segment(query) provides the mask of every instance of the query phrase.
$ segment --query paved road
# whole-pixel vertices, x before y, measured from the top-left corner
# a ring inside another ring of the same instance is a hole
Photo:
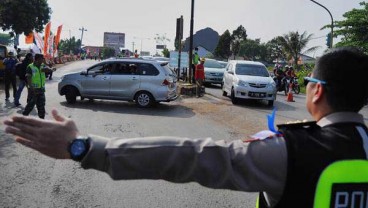
[[[256,195],[252,193],[247,193],[224,190],[216,190],[205,188],[195,183],[178,185],[160,180],[154,181],[150,180],[112,181],[107,174],[91,170],[83,171],[78,164],[71,161],[55,160],[48,158],[14,143],[10,136],[3,133],[3,125],[0,125],[0,197],[1,207],[171,207],[254,207]],[[222,97],[219,87],[208,88],[205,96],[201,98],[194,98],[182,97],[174,102],[159,104],[156,108],[146,109],[137,108],[134,103],[126,102],[96,100],[92,102],[79,100],[75,105],[68,105],[63,97],[57,95],[57,86],[58,80],[63,74],[75,71],[96,62],[88,60],[74,63],[60,68],[55,72],[53,81],[48,81],[46,94],[47,102],[46,111],[50,112],[51,108],[56,108],[63,114],[75,120],[82,134],[96,134],[111,137],[120,137],[129,138],[147,136],[173,135],[196,138],[211,137],[215,140],[224,140],[228,141],[247,138],[253,133],[267,128],[266,115],[272,112],[272,108],[267,107],[265,103],[253,102],[244,102],[239,105],[234,106],[228,98]],[[292,103],[284,102],[285,96],[279,94],[275,105],[278,109],[276,121],[278,123],[309,117],[305,110],[303,96],[295,96],[296,102]],[[22,112],[23,108],[14,108],[12,103],[3,103],[3,97],[0,99],[0,123],[7,116]],[[366,107],[363,112],[367,122],[368,115]],[[30,116],[37,116],[36,110]],[[24,95],[20,102],[25,103]],[[46,118],[51,118],[47,113]]]

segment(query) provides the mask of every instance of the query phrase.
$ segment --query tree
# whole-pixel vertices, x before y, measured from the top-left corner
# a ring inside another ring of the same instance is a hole
[[[235,56],[238,55],[240,48],[240,43],[245,40],[246,40],[247,37],[246,30],[241,24],[236,30],[234,30],[232,35],[231,36],[232,39],[231,44],[231,50],[234,56],[234,60],[235,58]]]
[[[269,41],[265,44],[267,52],[267,56],[266,60],[270,63],[274,61],[275,60],[279,61],[280,60],[285,60],[287,56],[286,55],[283,49],[282,43],[281,43],[283,38],[282,36],[278,36]]]
[[[280,42],[283,47],[283,49],[286,53],[288,55],[287,59],[293,59],[294,63],[294,66],[297,67],[300,54],[301,54],[303,49],[305,49],[308,43],[311,39],[313,35],[312,34],[308,35],[306,31],[301,34],[301,35],[297,32],[289,32],[289,34],[286,34],[280,38]],[[320,47],[316,46],[310,48],[303,52],[304,53],[309,53],[314,51]]]
[[[11,36],[8,34],[6,34],[0,33],[0,44],[4,45],[8,45],[13,41]]]
[[[115,55],[115,49],[113,48],[107,47],[103,47],[102,50],[101,55],[102,53],[102,58],[105,59],[112,57],[116,56]]]
[[[42,32],[45,24],[50,20],[51,9],[48,5],[47,0],[0,0],[0,6],[1,10],[0,13],[0,27],[4,30],[9,30],[16,35],[24,33],[26,36],[34,30],[38,32]]]
[[[257,39],[253,40],[251,39],[247,39],[243,41],[242,41],[240,45],[239,54],[240,57],[241,55],[244,59],[245,60],[255,60],[260,58],[261,47],[260,40],[261,39]]]
[[[231,48],[230,50],[231,42],[231,35],[228,29],[220,36],[218,44],[214,52],[214,55],[223,59],[227,59],[230,57],[231,53]]]
[[[61,40],[58,46],[58,49],[62,51],[63,51],[64,54],[78,54],[80,50],[81,46],[81,42],[80,39],[76,40],[74,36],[72,38],[68,39]]]
[[[368,20],[367,16],[368,12],[368,3],[362,2],[359,4],[364,7],[361,9],[354,9],[345,13],[343,17],[347,19],[340,21],[336,21],[334,24],[334,28],[338,29],[334,33],[334,37],[342,36],[341,41],[335,45],[338,47],[343,46],[352,46],[357,47],[361,49],[366,53],[368,53]],[[329,24],[321,29],[323,29],[331,26]]]
[[[170,56],[170,51],[166,48],[165,47],[162,51],[163,56],[169,58]]]

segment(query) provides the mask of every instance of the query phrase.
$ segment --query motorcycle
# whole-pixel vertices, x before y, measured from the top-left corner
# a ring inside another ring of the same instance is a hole
[[[280,80],[280,84],[281,83],[280,85],[277,77],[275,77],[273,78],[276,84],[277,92],[281,92],[284,91],[285,95],[287,95],[289,88],[288,89],[289,84],[288,86],[288,81],[285,77]]]
[[[291,86],[293,91],[295,94],[299,94],[300,92],[300,85],[299,85],[297,77],[293,77],[289,80],[289,84],[293,85]]]

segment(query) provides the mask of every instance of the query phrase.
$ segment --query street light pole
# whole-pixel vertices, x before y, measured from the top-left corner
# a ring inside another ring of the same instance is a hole
[[[333,46],[333,30],[334,24],[333,17],[331,13],[326,7],[319,3],[314,0],[309,0],[316,4],[324,8],[329,14],[331,18],[331,35],[330,48],[334,47]]]

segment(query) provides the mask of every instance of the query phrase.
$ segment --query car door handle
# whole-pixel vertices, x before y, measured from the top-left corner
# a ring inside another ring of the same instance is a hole
[[[107,80],[109,78],[107,77],[103,77],[102,80]]]
[[[133,77],[132,80],[139,80],[135,77]]]

